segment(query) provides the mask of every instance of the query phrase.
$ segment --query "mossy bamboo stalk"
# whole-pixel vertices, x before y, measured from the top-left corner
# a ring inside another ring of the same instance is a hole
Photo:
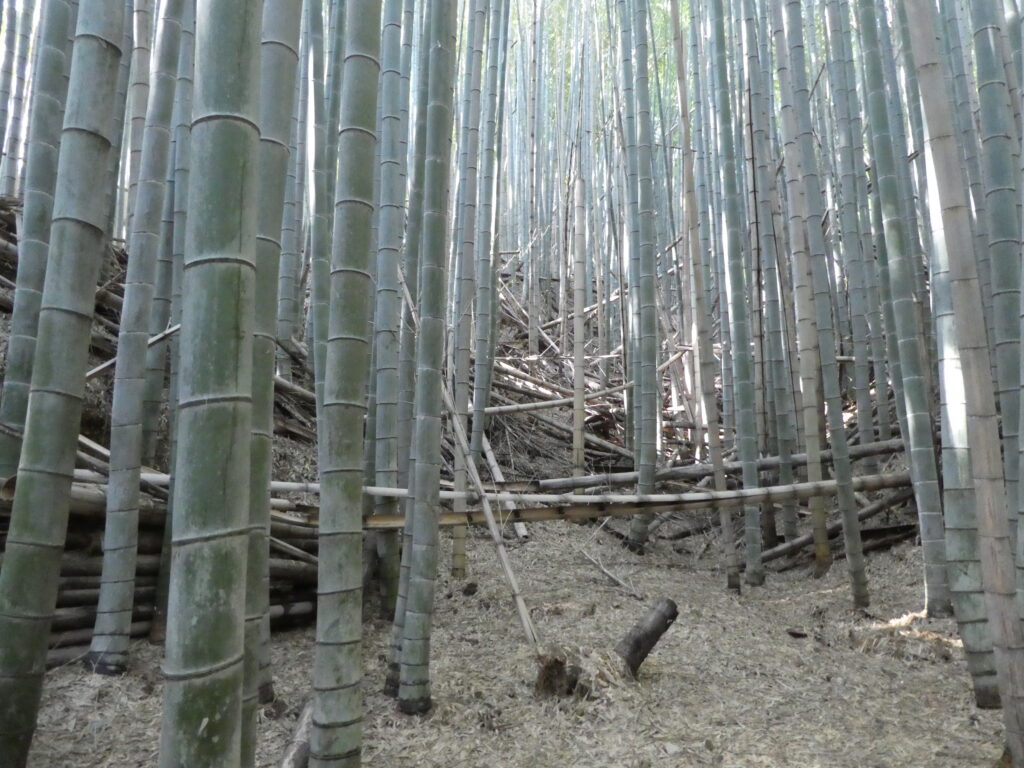
[[[47,630],[55,609],[61,556],[67,524],[70,487],[82,404],[95,286],[105,250],[108,209],[106,195],[95,195],[95,180],[107,177],[111,149],[112,115],[121,54],[124,7],[122,0],[82,0],[74,44],[55,193],[48,264],[48,279],[44,283],[32,384],[19,472],[23,479],[14,502],[0,582],[0,751],[13,767],[26,763],[40,700],[45,663]]]
[[[184,0],[168,0],[163,3],[145,123],[129,261],[125,281],[125,294],[119,330],[111,420],[110,488],[104,538],[104,578],[91,651],[87,661],[96,672],[119,675],[124,669],[128,650],[138,518],[143,437],[143,416],[146,387],[146,360],[150,315],[155,287],[161,223],[170,153],[171,123],[180,48],[181,24]]]
[[[191,159],[203,173],[191,173],[182,296],[181,366],[175,468],[172,562],[169,593],[160,766],[240,764],[247,536],[249,514],[249,487],[251,464],[252,397],[252,343],[258,196],[258,147],[259,51],[262,2],[247,3],[244,8],[225,0],[201,0],[197,3],[194,106],[191,134]],[[234,75],[227,86],[224,77],[226,61]]]
[[[375,0],[359,3],[345,4],[344,71],[340,95],[337,145],[340,158],[334,189],[334,241],[332,246],[329,325],[326,336],[325,375],[319,457],[323,510],[320,519],[317,642],[314,676],[315,691],[310,766],[359,766],[362,740],[362,537],[363,423],[367,408],[366,382],[370,361],[369,322],[373,305],[370,270],[373,250],[371,232],[374,209],[376,123],[381,27],[381,2]]]
[[[443,384],[440,370],[443,352],[446,283],[444,266],[448,205],[448,179],[451,163],[451,136],[453,117],[454,41],[455,9],[453,0],[431,0],[427,5],[429,22],[423,44],[430,49],[427,107],[426,156],[424,172],[424,193],[418,306],[420,319],[416,350],[417,371],[415,401],[416,420],[413,439],[416,496],[411,508],[412,526],[411,556],[407,598],[405,607],[398,706],[406,714],[426,713],[431,707],[429,664],[431,627],[438,552],[437,493],[440,464],[440,391]]]
[[[17,473],[30,387],[40,306],[49,247],[51,218],[67,84],[65,73],[68,58],[65,52],[68,37],[70,14],[68,3],[60,0],[44,6],[31,119],[29,123],[26,182],[23,203],[23,221],[18,234],[18,269],[2,393],[0,397],[0,477],[9,477]],[[8,31],[15,29],[8,18]]]

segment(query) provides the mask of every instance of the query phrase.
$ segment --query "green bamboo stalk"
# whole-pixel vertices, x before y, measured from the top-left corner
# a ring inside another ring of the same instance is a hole
[[[821,448],[821,419],[818,378],[819,372],[819,340],[814,327],[814,298],[810,287],[809,244],[805,224],[808,218],[803,175],[803,157],[798,142],[797,119],[788,45],[783,20],[783,3],[773,2],[771,8],[777,74],[779,83],[781,118],[780,136],[784,149],[790,249],[793,255],[792,266],[793,305],[797,321],[796,334],[800,383],[803,389],[801,405],[804,444],[810,460],[807,465],[807,479],[812,482],[820,481],[823,475],[819,456]],[[811,500],[811,509],[815,548],[815,575],[820,577],[830,569],[832,561],[827,538],[825,509],[822,500]]]
[[[731,132],[732,107],[727,74],[724,13],[722,0],[712,0],[712,35],[715,47],[714,66],[717,82],[718,139],[722,165],[725,225],[725,242],[721,250],[726,263],[729,284],[728,299],[730,334],[733,348],[732,365],[735,399],[736,436],[739,460],[744,463],[743,488],[758,487],[754,389],[748,317],[748,283],[740,240],[743,225],[736,164],[736,149]],[[761,558],[762,545],[760,523],[760,511],[755,504],[744,507],[746,554],[746,581],[754,586],[764,582],[764,573]]]
[[[195,81],[191,147],[192,164],[204,172],[190,174],[189,210],[182,292],[181,368],[174,498],[172,567],[169,593],[160,766],[240,764],[241,708],[243,673],[247,530],[249,523],[249,493],[251,458],[254,296],[258,195],[258,117],[261,2],[248,3],[244,8],[225,0],[201,0],[197,7]],[[226,66],[234,75],[225,88]]]
[[[404,303],[400,342],[398,436],[398,485],[410,489],[410,499],[406,502],[405,517],[406,521],[402,536],[399,584],[388,656],[388,672],[384,690],[389,696],[398,696],[404,633],[405,611],[409,586],[412,552],[413,500],[415,496],[415,455],[411,448],[414,423],[414,390],[417,376],[415,356],[416,336],[411,307]],[[405,285],[412,302],[417,302],[419,293],[420,248],[423,217],[429,60],[430,50],[421,31],[416,59],[416,122],[410,128],[414,132],[412,157],[413,167],[410,179],[404,265]],[[427,22],[426,7],[421,7],[419,28],[426,28]]]
[[[495,264],[491,257],[493,251],[497,251],[498,229],[495,218],[498,192],[498,175],[496,170],[500,161],[499,124],[505,101],[504,87],[510,10],[510,0],[491,0],[486,84],[485,96],[482,182],[480,186],[477,213],[475,245],[476,255],[476,329],[474,343],[473,412],[471,436],[471,453],[474,461],[480,462],[486,419],[484,412],[489,398],[491,373],[493,368],[490,352],[492,315],[498,314],[491,299],[494,281]]]
[[[106,246],[107,197],[95,193],[96,179],[107,178],[118,69],[122,52],[123,0],[83,0],[76,30],[54,200],[47,279],[44,284],[33,373],[19,477],[0,580],[0,754],[15,768],[26,762],[40,700],[49,628],[56,605],[60,564],[69,510],[69,497],[83,399],[95,288]]]
[[[397,429],[399,330],[402,303],[398,288],[399,259],[402,246],[405,209],[405,181],[402,167],[400,138],[404,128],[401,117],[402,0],[386,0],[383,7],[382,61],[380,107],[381,111],[379,186],[379,244],[377,254],[377,282],[374,332],[376,380],[376,438],[374,447],[377,486],[396,487],[398,470]],[[397,597],[399,561],[399,551],[397,534],[378,534],[377,543],[383,569],[382,580],[385,604],[389,614]],[[374,510],[382,514],[397,513],[397,500],[376,499]]]
[[[420,320],[417,344],[416,413],[414,438],[416,495],[412,508],[412,533],[408,591],[405,609],[398,703],[400,711],[409,714],[423,713],[431,708],[429,664],[430,635],[438,554],[438,499],[440,463],[441,367],[443,356],[445,289],[444,258],[448,208],[448,180],[451,163],[451,135],[453,118],[454,36],[455,9],[453,0],[432,0],[428,3],[429,27],[423,43],[430,49],[422,237],[418,307]]]
[[[126,240],[132,231],[139,171],[141,166],[142,145],[148,100],[151,45],[153,34],[153,15],[156,8],[156,0],[133,0],[133,45],[130,63],[130,79],[128,95],[127,135],[129,145],[126,149],[127,163],[127,177],[126,222],[125,234]]]
[[[335,187],[334,230],[337,236],[332,247],[330,324],[326,346],[326,374],[319,456],[323,511],[320,518],[317,643],[314,677],[315,692],[310,766],[359,765],[362,736],[362,698],[360,688],[362,673],[362,590],[361,579],[363,451],[362,425],[366,411],[366,379],[369,369],[369,320],[373,304],[370,270],[372,246],[371,229],[374,206],[377,87],[380,69],[381,3],[377,0],[346,4],[344,77],[340,94],[338,152],[347,162],[339,163]]]
[[[181,48],[175,93],[178,104],[174,134],[173,202],[173,216],[171,250],[171,277],[169,323],[180,324],[182,312],[182,291],[188,194],[191,156],[191,131],[194,64],[195,3],[186,0],[182,19]],[[178,388],[180,363],[180,335],[175,333],[171,338],[168,350],[168,425],[169,445],[168,472],[171,478],[168,489],[168,509],[174,512],[174,478],[176,473]],[[150,631],[151,642],[163,643],[166,636],[167,603],[169,594],[173,521],[165,524],[153,619]]]
[[[65,74],[68,58],[65,53],[68,38],[70,10],[67,2],[56,1],[45,6],[41,29],[33,110],[29,125],[26,183],[23,204],[23,220],[19,233],[18,271],[0,406],[0,477],[11,477],[17,472],[33,365],[39,312],[49,247],[51,216],[67,84]],[[15,27],[9,22],[8,31]]]
[[[124,672],[128,649],[133,599],[137,544],[144,399],[146,387],[146,354],[160,240],[160,230],[170,153],[171,122],[180,45],[183,0],[165,0],[150,87],[133,226],[118,342],[111,416],[111,451],[100,597],[91,649],[86,661],[97,673],[118,674]]]
[[[638,273],[636,286],[639,316],[638,360],[639,366],[639,438],[636,451],[639,472],[638,493],[653,493],[657,459],[658,425],[661,398],[656,369],[658,348],[655,282],[656,261],[655,250],[654,194],[652,156],[653,130],[649,86],[649,59],[647,39],[647,0],[634,0],[635,6],[636,101],[637,144],[638,220],[639,249],[637,263]],[[642,549],[646,540],[650,517],[638,514],[631,523],[628,545],[635,549]]]
[[[892,143],[889,139],[889,117],[887,113],[874,7],[870,2],[859,0],[858,17],[862,48],[864,52],[869,118],[868,125],[874,139],[877,188],[884,217],[883,222],[901,372],[908,430],[904,434],[908,445],[923,546],[925,571],[926,609],[930,615],[948,615],[950,611],[941,497],[939,491],[929,403],[921,344],[922,330],[917,322],[911,248],[900,212],[899,191]],[[878,18],[878,24],[887,24],[885,18]]]
[[[33,27],[38,0],[21,0],[19,12],[13,21],[17,25],[18,43],[15,78],[10,107],[9,120],[3,146],[4,153],[0,183],[0,193],[9,196],[15,196],[21,191],[18,187],[19,171],[22,149],[21,145],[22,123],[29,97],[30,77],[35,75],[30,70],[30,60],[29,56],[30,42],[34,40]]]
[[[302,0],[288,0],[264,4],[260,53],[260,121],[258,215],[255,257],[255,312],[252,371],[252,417],[249,516],[245,612],[245,650],[241,745],[243,766],[256,765],[258,705],[274,699],[270,668],[269,627],[269,539],[274,397],[275,334],[278,279],[281,247],[280,239],[288,162],[288,142],[294,106]]]
[[[917,22],[908,30],[921,89],[920,93],[927,118],[925,147],[929,166],[932,224],[934,229],[931,258],[932,295],[939,354],[939,377],[942,424],[942,467],[945,532],[949,564],[948,573],[952,603],[973,684],[976,704],[983,708],[999,707],[999,690],[989,622],[986,610],[978,542],[978,529],[968,433],[966,392],[961,357],[957,342],[950,269],[950,251],[972,252],[973,244],[964,175],[961,171],[949,102],[945,98],[945,85],[933,29],[937,31],[935,10],[917,2],[904,0],[904,10],[912,11]]]
[[[970,3],[970,10],[973,23],[974,47],[977,70],[982,171],[989,240],[993,312],[992,317],[992,341],[997,373],[997,394],[1002,421],[1004,468],[1007,497],[1012,500],[1018,499],[1018,436],[1020,413],[1020,241],[1019,196],[1017,186],[1018,167],[1013,161],[1016,134],[1003,61],[998,8],[995,3]],[[1012,515],[1010,521],[1011,539],[1017,541],[1017,515]]]

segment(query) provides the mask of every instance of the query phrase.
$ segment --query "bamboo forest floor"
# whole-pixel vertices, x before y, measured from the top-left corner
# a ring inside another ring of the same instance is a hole
[[[678,553],[663,539],[644,557],[625,551],[617,539],[592,525],[533,524],[528,542],[509,542],[513,564],[543,640],[585,651],[610,649],[658,596],[672,597],[679,605],[680,616],[641,668],[639,681],[608,683],[591,699],[536,699],[533,690],[536,666],[517,621],[489,541],[474,530],[469,536],[470,588],[442,577],[439,583],[433,650],[434,710],[424,718],[403,717],[381,692],[389,623],[369,617],[364,651],[367,713],[363,764],[385,768],[576,768],[653,768],[657,766],[792,766],[840,768],[991,768],[1003,750],[1001,713],[973,707],[962,651],[951,620],[926,620],[915,614],[922,604],[920,549],[908,543],[868,557],[872,605],[866,615],[851,610],[844,561],[839,558],[828,575],[815,582],[803,568],[770,574],[766,587],[745,589],[741,597],[726,592],[711,548],[697,535]],[[49,672],[30,767],[156,765],[161,703],[160,649],[135,641],[130,671],[122,679],[93,676],[76,664]],[[310,628],[274,634],[276,702],[261,714],[260,766],[276,766],[310,690],[314,632]],[[645,598],[636,599],[606,577],[580,553],[581,546]]]

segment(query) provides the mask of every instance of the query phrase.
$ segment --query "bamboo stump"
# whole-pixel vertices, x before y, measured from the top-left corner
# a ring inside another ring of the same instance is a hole
[[[678,608],[673,600],[666,598],[660,598],[644,618],[631,629],[615,647],[615,651],[623,660],[631,675],[635,677],[639,668],[662,636],[674,622],[678,616]]]
[[[616,645],[613,653],[595,652],[584,655],[553,646],[538,655],[538,671],[534,689],[536,695],[561,697],[574,696],[584,698],[592,695],[596,688],[616,680],[635,679],[641,665],[678,616],[678,606],[669,598],[660,598],[645,616]]]

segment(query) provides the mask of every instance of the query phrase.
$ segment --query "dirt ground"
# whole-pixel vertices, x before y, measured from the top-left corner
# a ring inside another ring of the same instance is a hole
[[[828,768],[991,768],[1003,749],[1001,714],[974,708],[962,651],[951,620],[926,620],[915,614],[922,605],[920,550],[909,544],[868,558],[872,606],[866,614],[852,611],[843,559],[822,580],[812,580],[803,569],[770,575],[766,587],[745,589],[742,597],[725,592],[721,574],[699,536],[681,554],[662,541],[645,557],[629,553],[612,536],[589,525],[533,524],[528,542],[510,542],[512,561],[542,640],[587,653],[609,650],[657,597],[667,596],[679,603],[679,618],[641,669],[638,682],[617,681],[599,689],[593,699],[539,700],[532,693],[536,667],[498,569],[492,544],[479,531],[469,537],[470,579],[479,587],[470,595],[444,577],[439,582],[435,629],[433,711],[423,719],[401,716],[381,691],[389,623],[368,619],[365,658],[366,723],[363,765],[387,768],[602,768],[802,766]],[[55,670],[48,677],[30,766],[36,768],[156,765],[161,696],[159,649],[137,642],[130,673],[118,680],[91,675],[75,664]],[[310,687],[314,636],[311,628],[274,635],[278,705],[263,710],[260,766],[276,766]],[[582,547],[644,597],[639,600],[611,581],[580,553]]]

